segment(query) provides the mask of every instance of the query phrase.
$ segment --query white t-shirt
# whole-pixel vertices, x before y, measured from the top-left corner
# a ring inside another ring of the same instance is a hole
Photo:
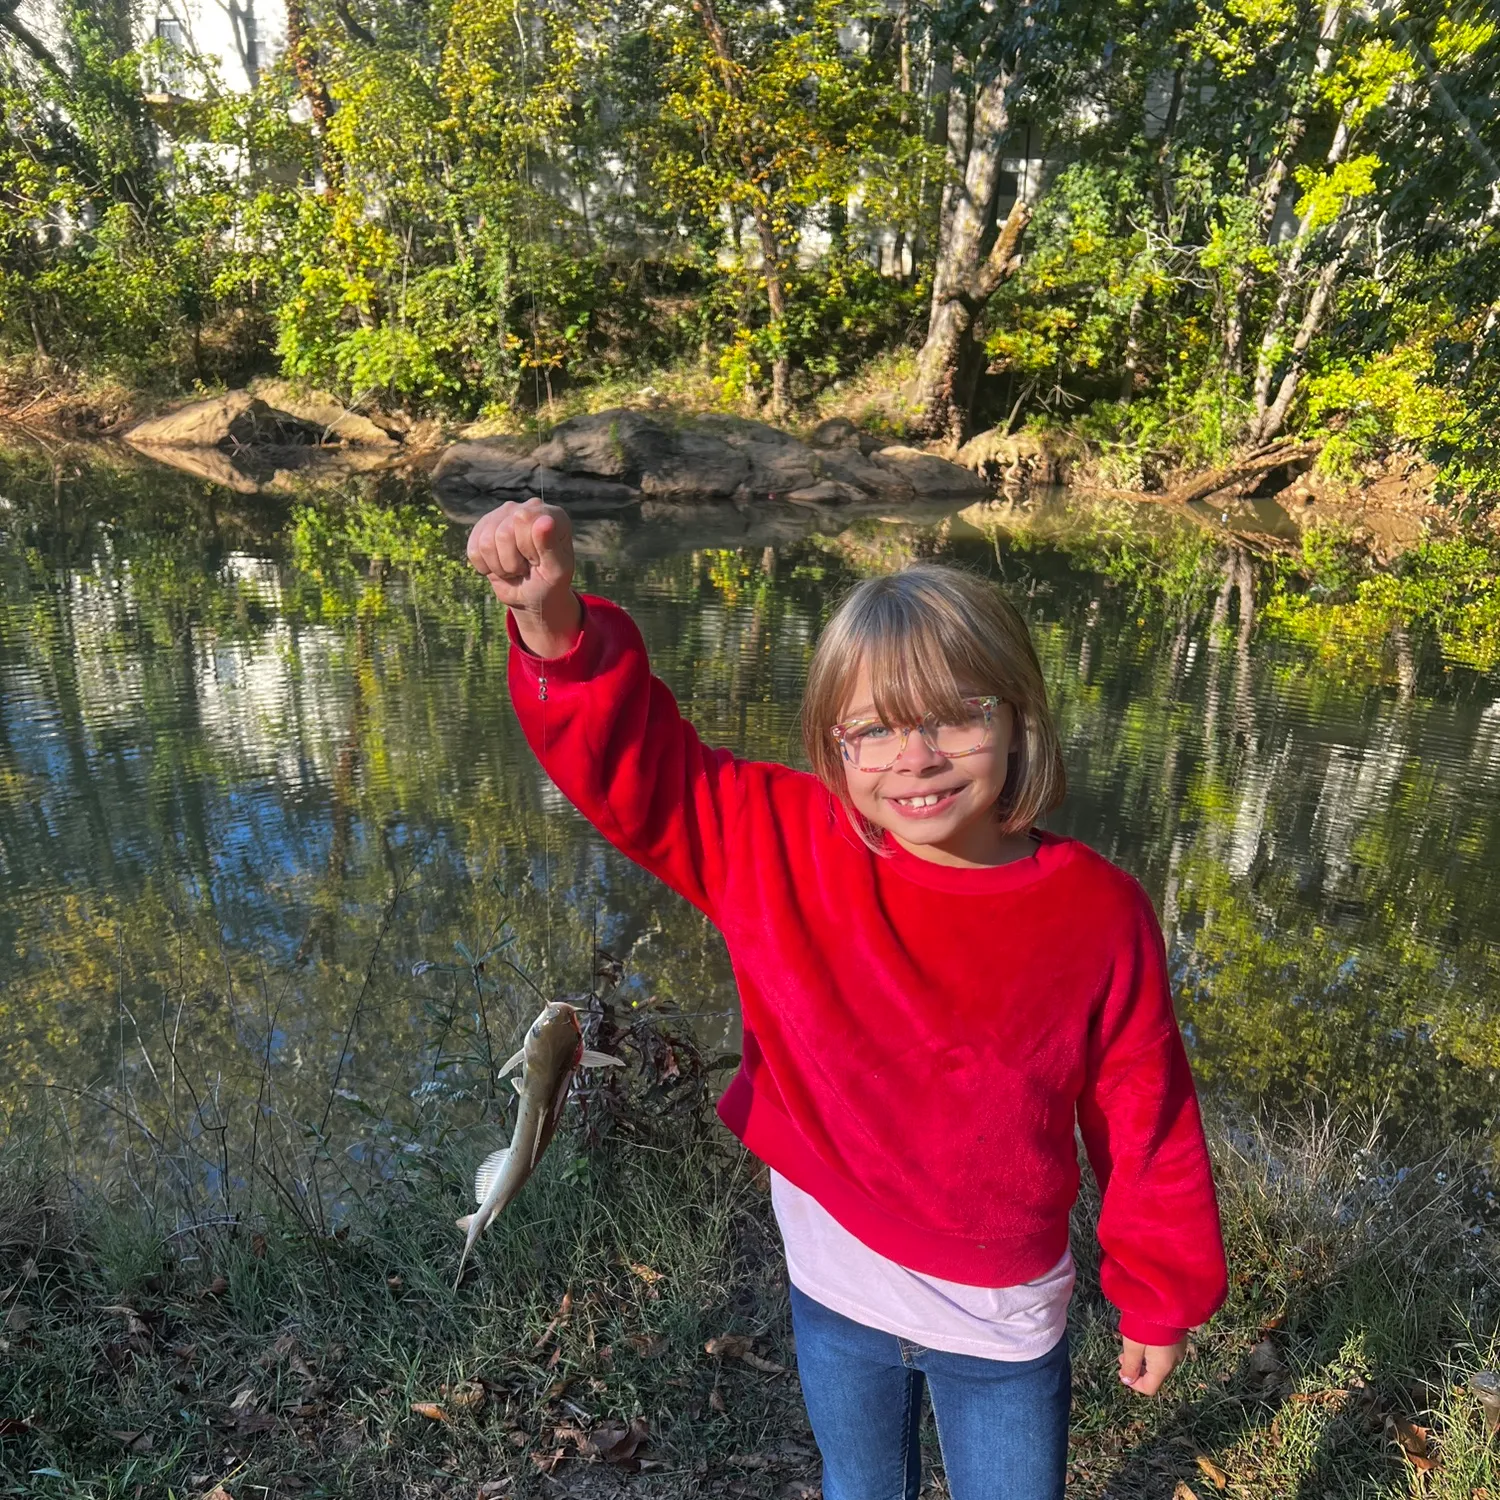
[[[1067,1307],[1076,1277],[1070,1251],[1050,1270],[1030,1283],[992,1290],[917,1274],[878,1254],[842,1227],[813,1198],[773,1171],[771,1175],[772,1203],[783,1239],[791,1283],[802,1293],[845,1317],[927,1348],[1006,1361],[1037,1359],[1053,1348],[1065,1333]]]

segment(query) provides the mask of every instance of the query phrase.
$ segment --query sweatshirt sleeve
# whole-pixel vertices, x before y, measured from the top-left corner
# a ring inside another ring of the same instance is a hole
[[[1174,1343],[1189,1329],[1206,1321],[1225,1300],[1227,1277],[1220,1221],[1209,1159],[1186,1053],[1173,1013],[1162,934],[1146,893],[1131,881],[1135,910],[1122,938],[1111,981],[1091,1029],[1086,1082],[1079,1106],[1079,1126],[1103,1197],[1098,1226],[1103,1294],[1121,1311],[1120,1330],[1124,1337],[1155,1346]]]
[[[612,844],[715,919],[724,878],[725,852],[739,790],[738,763],[728,751],[705,748],[665,684],[651,673],[644,641],[628,613],[608,601],[583,594],[583,629],[569,652],[555,659],[542,659],[527,651],[509,614],[508,682],[513,703],[529,744],[558,788]]]

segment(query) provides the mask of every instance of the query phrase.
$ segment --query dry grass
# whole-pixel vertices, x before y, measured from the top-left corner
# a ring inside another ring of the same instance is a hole
[[[450,1288],[465,1162],[434,1153],[348,1205],[339,1229],[324,1235],[284,1210],[183,1235],[131,1205],[79,1204],[76,1242],[34,1149],[8,1151],[0,1182],[6,1229],[0,1284],[11,1319],[0,1381],[0,1468],[39,1496],[197,1494],[222,1481],[233,1495],[403,1496],[554,1493],[789,1495],[817,1484],[794,1375],[764,1368],[793,1362],[782,1273],[767,1199],[743,1154],[696,1114],[615,1135],[593,1150],[556,1146],[520,1205],[483,1242],[475,1272],[456,1295]],[[1114,1380],[1112,1318],[1098,1298],[1086,1232],[1074,1237],[1083,1273],[1074,1311],[1075,1421],[1072,1494],[1166,1499],[1181,1481],[1201,1500],[1219,1492],[1295,1500],[1414,1495],[1470,1500],[1500,1483],[1500,1461],[1464,1382],[1471,1370],[1496,1364],[1500,1282],[1492,1234],[1473,1218],[1488,1186],[1460,1151],[1395,1171],[1373,1141],[1321,1124],[1298,1131],[1213,1130],[1235,1286],[1164,1398],[1145,1403]],[[644,1421],[641,1472],[585,1456],[633,1420]],[[748,1335],[761,1367],[705,1354],[704,1342],[724,1332]],[[483,1396],[476,1410],[459,1410],[454,1391]],[[413,1409],[425,1401],[444,1407],[445,1421]]]

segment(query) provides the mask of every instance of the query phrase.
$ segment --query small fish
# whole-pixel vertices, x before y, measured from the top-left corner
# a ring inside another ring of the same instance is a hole
[[[575,1072],[581,1067],[625,1066],[620,1058],[584,1049],[576,1007],[561,1001],[548,1003],[529,1027],[521,1048],[502,1066],[500,1077],[521,1066],[521,1076],[512,1082],[521,1101],[510,1146],[494,1152],[481,1163],[475,1178],[476,1211],[455,1221],[467,1234],[454,1287],[458,1289],[467,1257],[483,1231],[514,1198],[527,1181],[555,1133]]]

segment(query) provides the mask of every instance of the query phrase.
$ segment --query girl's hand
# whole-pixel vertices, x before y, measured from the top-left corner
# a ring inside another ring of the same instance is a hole
[[[513,612],[523,643],[536,655],[547,659],[561,656],[571,648],[581,629],[582,608],[571,588],[574,564],[571,524],[564,510],[532,497],[523,503],[508,502],[484,516],[471,530],[467,551],[469,563],[489,580],[496,598]]]
[[[1138,1395],[1154,1396],[1174,1369],[1186,1355],[1187,1337],[1170,1346],[1147,1345],[1122,1337],[1122,1347],[1119,1359],[1120,1379]]]

